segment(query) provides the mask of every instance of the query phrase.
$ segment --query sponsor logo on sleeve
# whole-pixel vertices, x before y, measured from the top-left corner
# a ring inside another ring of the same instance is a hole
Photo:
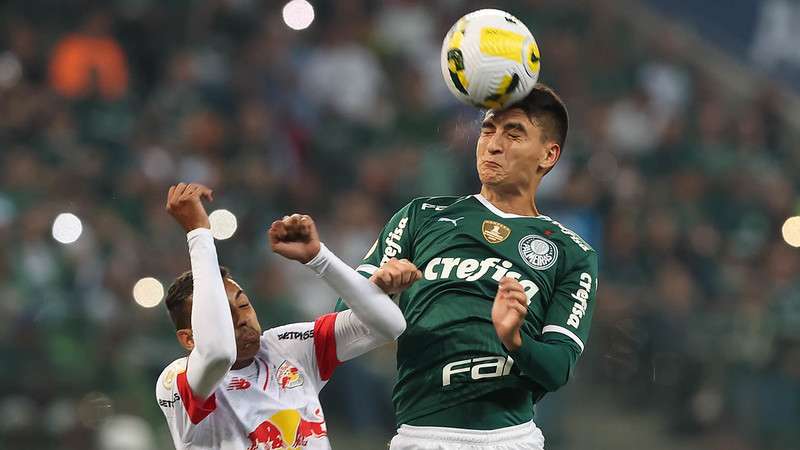
[[[314,334],[314,329],[303,331],[288,331],[281,333],[277,335],[278,340],[306,340],[310,338],[313,338]]]
[[[161,407],[172,408],[174,407],[176,402],[180,401],[180,397],[178,393],[174,393],[172,398],[171,400],[165,399],[158,399],[158,403]]]
[[[398,223],[397,227],[392,232],[388,234],[384,242],[386,245],[383,256],[380,263],[381,266],[390,259],[397,256],[402,252],[402,248],[399,243],[405,231],[408,221],[408,217],[403,217]]]
[[[592,276],[585,272],[580,275],[579,288],[576,292],[572,293],[571,297],[575,300],[571,313],[566,323],[576,329],[579,328],[581,319],[585,316],[588,305],[589,294],[592,284]]]
[[[558,249],[552,241],[538,235],[528,235],[520,240],[518,247],[520,255],[530,267],[536,270],[545,270],[551,268],[555,263],[558,257]]]
[[[501,223],[491,220],[484,220],[482,224],[482,234],[486,241],[492,244],[497,244],[507,239],[511,233],[511,229],[507,226]]]

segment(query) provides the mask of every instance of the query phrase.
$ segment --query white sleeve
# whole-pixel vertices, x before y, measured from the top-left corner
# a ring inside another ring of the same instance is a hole
[[[210,229],[199,228],[188,232],[187,237],[189,246],[193,279],[193,287],[191,319],[194,348],[188,357],[186,379],[193,395],[202,401],[210,396],[235,361],[237,353],[233,323],[229,304],[221,275],[214,241]]]
[[[318,255],[306,264],[339,294],[350,310],[337,314],[335,328],[337,357],[341,361],[351,359],[376,347],[396,339],[405,331],[406,323],[402,313],[392,299],[373,283],[348,266],[322,244]]]

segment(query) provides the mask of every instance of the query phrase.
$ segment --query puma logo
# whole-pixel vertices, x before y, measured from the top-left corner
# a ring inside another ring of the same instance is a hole
[[[452,223],[454,227],[456,227],[458,221],[464,219],[464,217],[460,217],[455,219],[445,218],[446,217],[442,217],[437,220],[440,222],[448,222]]]

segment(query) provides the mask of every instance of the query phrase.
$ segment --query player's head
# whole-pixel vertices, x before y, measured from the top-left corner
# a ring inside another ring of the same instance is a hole
[[[242,360],[254,357],[260,346],[261,328],[256,313],[243,289],[231,278],[230,271],[221,265],[220,269],[232,315],[237,347],[237,360]],[[165,302],[171,318],[175,325],[177,338],[183,347],[190,351],[195,347],[192,333],[191,318],[193,291],[193,276],[190,270],[180,275],[169,288]]]
[[[551,88],[539,82],[529,95],[503,110],[488,110],[484,116],[477,145],[477,171],[482,184],[495,187],[526,188],[537,184],[542,177],[553,168],[559,159],[565,143],[568,127],[568,115],[566,107],[561,99]]]

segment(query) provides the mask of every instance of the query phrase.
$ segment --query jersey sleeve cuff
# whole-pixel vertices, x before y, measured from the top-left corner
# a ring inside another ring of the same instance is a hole
[[[335,325],[337,313],[329,313],[318,318],[314,324],[314,346],[318,369],[321,380],[326,381],[330,379],[335,369],[342,362],[338,359],[336,346]]]
[[[568,329],[557,325],[547,325],[542,329],[542,334],[551,333],[559,333],[564,335],[568,337],[576,343],[580,349],[581,354],[584,349],[584,344],[580,338],[574,333]]]
[[[212,412],[216,409],[216,401],[215,394],[212,393],[210,397],[203,401],[195,396],[190,387],[186,375],[185,371],[178,374],[176,378],[177,387],[184,407],[192,423],[196,425],[208,416]]]

